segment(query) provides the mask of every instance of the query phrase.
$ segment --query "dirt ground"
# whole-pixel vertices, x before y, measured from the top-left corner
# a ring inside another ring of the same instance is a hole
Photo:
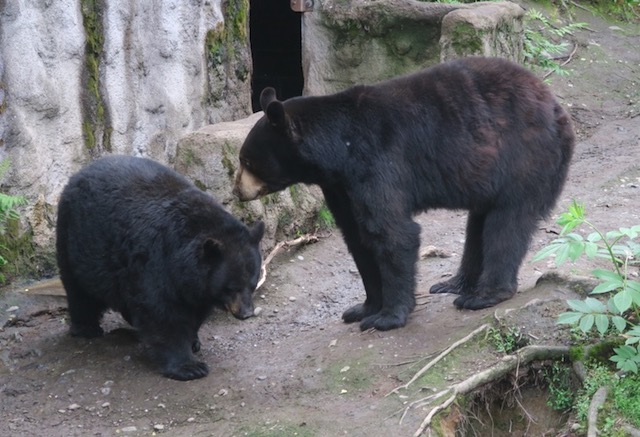
[[[208,378],[184,383],[163,378],[151,368],[136,337],[119,315],[109,314],[104,324],[107,335],[93,342],[68,336],[64,295],[57,279],[34,284],[13,285],[0,296],[0,436],[149,436],[391,436],[412,435],[429,410],[407,407],[409,403],[440,387],[454,383],[500,359],[500,354],[481,341],[462,349],[407,390],[385,397],[392,389],[406,381],[431,357],[488,321],[500,320],[518,328],[523,337],[536,344],[563,344],[569,339],[566,331],[556,326],[553,319],[565,309],[564,300],[573,296],[569,286],[552,282],[531,289],[544,272],[554,271],[574,277],[586,274],[593,264],[566,265],[556,270],[552,262],[530,263],[531,255],[556,237],[555,216],[541,226],[520,273],[520,292],[511,300],[490,309],[472,312],[453,309],[454,295],[428,295],[429,285],[455,272],[463,249],[465,212],[434,211],[416,218],[423,227],[422,246],[434,246],[449,257],[431,257],[420,260],[417,291],[419,304],[405,328],[388,332],[360,332],[357,326],[342,324],[341,312],[365,297],[357,270],[337,231],[312,245],[282,253],[272,263],[266,283],[255,295],[260,315],[242,322],[219,312],[201,328],[202,357],[212,369]],[[576,21],[588,22],[589,29],[576,32],[577,50],[567,66],[571,75],[551,78],[551,86],[572,114],[579,139],[570,176],[556,211],[564,209],[575,198],[585,203],[592,221],[607,229],[640,224],[640,25],[610,22],[577,9]],[[517,435],[560,435],[563,418],[549,424],[533,402],[526,405],[535,423]]]

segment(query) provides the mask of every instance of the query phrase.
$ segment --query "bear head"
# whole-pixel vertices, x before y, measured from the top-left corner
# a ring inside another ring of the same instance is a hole
[[[265,114],[252,128],[241,148],[239,156],[239,168],[237,173],[233,192],[240,200],[247,201],[281,190],[295,183],[305,181],[303,161],[300,156],[299,147],[302,141],[300,130],[290,110],[285,109],[285,104],[291,104],[292,99],[286,102],[277,101],[274,88],[265,88],[261,94],[260,102]]]
[[[259,243],[264,233],[264,223],[258,220],[251,227],[243,229],[242,235],[232,232],[228,236],[206,237],[201,241],[199,258],[200,262],[208,266],[208,274],[206,280],[213,291],[214,305],[228,311],[235,317],[239,319],[245,319],[254,315],[254,309],[252,297],[257,285],[261,271],[261,253],[259,249]]]

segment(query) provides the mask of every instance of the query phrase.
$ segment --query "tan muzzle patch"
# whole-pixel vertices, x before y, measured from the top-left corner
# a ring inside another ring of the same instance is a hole
[[[254,175],[248,170],[242,166],[240,166],[235,181],[235,185],[232,193],[237,196],[240,200],[245,201],[253,200],[261,196],[265,189],[266,184]]]

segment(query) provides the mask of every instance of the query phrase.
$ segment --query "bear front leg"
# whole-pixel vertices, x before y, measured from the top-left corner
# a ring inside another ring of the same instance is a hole
[[[361,277],[367,296],[365,302],[351,307],[344,312],[342,317],[345,323],[351,323],[361,321],[365,318],[370,316],[379,312],[382,306],[382,294],[380,277],[380,273],[374,257],[370,250],[368,250],[358,241],[348,245]]]
[[[382,306],[379,312],[363,318],[360,324],[360,330],[366,330],[372,328],[383,331],[389,330],[405,326],[409,315],[415,307],[415,283],[416,265],[420,242],[420,226],[409,218],[405,220],[397,222],[392,226],[386,227],[384,232],[378,234],[370,239],[372,243],[372,250],[375,255],[380,274],[382,297]]]
[[[197,337],[197,333],[189,332],[183,328],[172,326],[154,334],[146,334],[147,330],[143,333],[143,340],[148,346],[150,350],[150,355],[153,362],[159,366],[163,375],[169,378],[184,381],[202,378],[208,375],[209,371],[207,364],[196,359],[193,354],[195,347],[200,345]],[[168,329],[172,329],[171,333]]]
[[[373,252],[363,244],[358,226],[354,217],[350,200],[343,189],[323,187],[323,193],[328,207],[331,211],[337,225],[340,229],[348,249],[354,260],[360,274],[367,296],[365,302],[348,308],[342,315],[343,321],[347,323],[359,322],[365,318],[380,311],[382,304],[382,293],[379,269]]]

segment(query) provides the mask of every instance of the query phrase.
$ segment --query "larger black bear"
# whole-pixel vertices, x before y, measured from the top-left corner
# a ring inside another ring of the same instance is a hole
[[[63,284],[67,294],[72,335],[90,338],[102,335],[100,321],[105,309],[115,309],[135,328],[166,376],[180,380],[200,378],[208,374],[207,365],[195,359],[193,353],[199,350],[198,330],[215,305],[225,308],[238,318],[243,319],[253,315],[252,293],[255,289],[260,269],[261,259],[258,245],[265,226],[259,221],[250,229],[229,214],[208,195],[174,171],[149,159],[120,156],[109,156],[93,162],[72,177],[63,191],[59,204],[57,228],[57,258]]]
[[[358,268],[366,290],[366,301],[349,309],[342,316],[346,323],[361,321],[360,328],[386,330],[403,326],[415,305],[415,267],[419,246],[419,226],[411,219],[415,213],[433,208],[469,209],[466,240],[460,269],[450,280],[432,286],[431,293],[459,293],[454,303],[459,308],[478,309],[492,306],[511,297],[516,292],[518,271],[539,219],[545,217],[553,207],[566,178],[575,140],[569,117],[546,86],[526,69],[503,59],[475,57],[457,60],[371,86],[356,86],[331,96],[293,98],[283,102],[277,100],[273,88],[262,91],[261,104],[266,114],[253,126],[240,151],[240,165],[234,191],[241,200],[250,200],[300,182],[320,186]]]

